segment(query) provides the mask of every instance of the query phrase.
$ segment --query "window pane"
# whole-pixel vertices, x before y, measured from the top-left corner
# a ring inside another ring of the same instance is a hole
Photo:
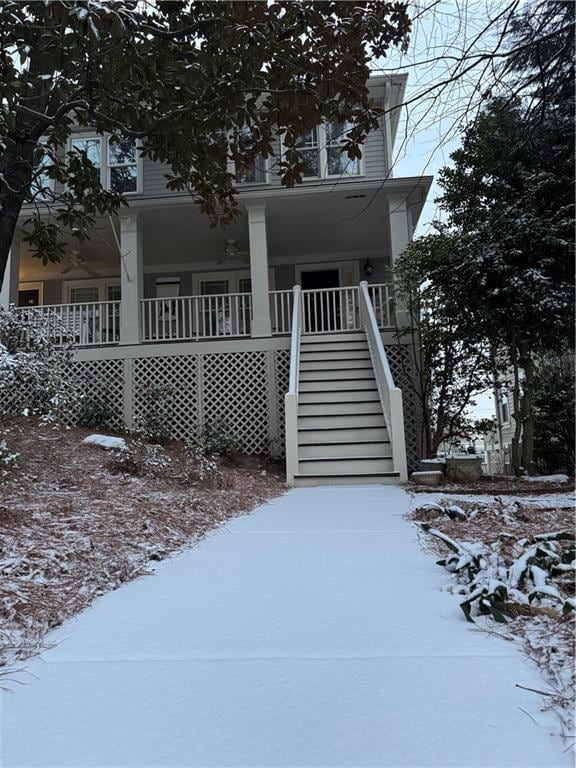
[[[342,152],[340,145],[327,147],[327,174],[331,176],[335,175],[342,176],[350,176],[359,175],[360,171],[359,160],[351,160],[345,152]]]
[[[99,302],[99,288],[96,286],[87,286],[85,287],[74,287],[70,288],[70,303],[84,303]]]
[[[240,278],[238,282],[238,293],[251,293],[251,278]]]
[[[304,144],[305,147],[318,147],[318,130],[316,126],[307,132],[299,136],[298,141],[299,144]]]
[[[136,150],[135,141],[130,138],[123,138],[119,140],[110,140],[108,150],[109,165],[119,165],[136,164]]]
[[[343,143],[347,138],[346,134],[351,130],[352,124],[346,120],[342,122],[330,122],[326,123],[326,134],[327,144]]]
[[[236,181],[239,183],[263,183],[266,179],[266,164],[264,158],[260,155],[256,155],[254,159],[254,166],[250,167],[245,166],[243,167],[238,163],[236,163],[235,170]],[[249,127],[245,126],[236,131],[236,138],[240,151],[246,151],[250,149],[251,145],[251,133]]]
[[[320,154],[318,150],[302,150],[303,161],[307,168],[301,173],[305,177],[316,177],[320,176]]]
[[[72,146],[77,150],[86,152],[88,158],[93,165],[97,167],[101,167],[101,140],[98,138],[92,138],[88,139],[72,139]]]
[[[202,280],[200,283],[200,291],[201,295],[210,295],[227,294],[229,290],[228,280]]]
[[[121,193],[137,191],[137,167],[133,165],[110,167],[110,184],[111,190]]]
[[[107,287],[107,301],[121,301],[121,285],[111,285]]]

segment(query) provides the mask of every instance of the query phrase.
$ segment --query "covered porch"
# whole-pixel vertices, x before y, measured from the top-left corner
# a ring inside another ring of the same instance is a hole
[[[330,333],[360,330],[359,282],[366,279],[380,329],[392,328],[396,321],[390,266],[409,241],[424,197],[417,180],[405,180],[368,189],[365,182],[342,189],[318,187],[270,191],[265,198],[242,194],[240,218],[227,228],[212,227],[190,199],[140,201],[115,220],[100,220],[89,243],[80,244],[72,240],[64,262],[45,266],[30,254],[25,243],[16,237],[2,293],[3,303],[14,303],[39,318],[49,315],[55,334],[80,346],[126,345],[290,335],[294,285],[301,285],[303,333]]]

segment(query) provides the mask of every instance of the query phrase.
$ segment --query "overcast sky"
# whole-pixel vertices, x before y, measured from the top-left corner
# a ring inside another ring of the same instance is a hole
[[[514,4],[509,0],[430,0],[418,4],[421,14],[414,24],[410,47],[406,55],[393,54],[388,60],[380,60],[375,68],[377,72],[404,71],[408,73],[406,101],[414,100],[413,104],[404,109],[397,139],[394,173],[395,177],[429,175],[435,177],[418,225],[416,236],[429,233],[432,221],[440,215],[434,200],[440,193],[436,178],[439,169],[450,162],[450,154],[459,146],[461,130],[474,113],[468,106],[479,86],[490,83],[490,71],[477,68],[464,77],[440,90],[430,90],[431,85],[448,80],[455,60],[461,57],[462,50],[468,49],[470,54],[480,54],[493,49],[500,26],[496,19]],[[477,406],[471,410],[475,418],[494,417],[494,405],[492,392],[477,397]]]

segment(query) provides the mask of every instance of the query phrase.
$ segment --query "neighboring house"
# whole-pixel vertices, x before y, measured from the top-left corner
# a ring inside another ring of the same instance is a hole
[[[397,345],[392,334],[396,322],[402,325],[402,310],[394,304],[391,284],[393,263],[413,236],[432,178],[393,178],[391,163],[400,112],[396,109],[381,119],[380,129],[368,135],[361,161],[350,161],[340,150],[345,126],[320,126],[305,137],[308,171],[302,184],[293,189],[282,188],[272,162],[262,162],[249,177],[238,178],[239,202],[244,215],[226,229],[213,228],[188,195],[165,189],[167,166],[139,157],[133,144],[110,146],[106,138],[84,130],[73,138],[99,166],[104,185],[124,191],[130,204],[116,221],[100,220],[89,244],[72,243],[63,263],[42,266],[16,234],[2,291],[3,302],[42,306],[44,312],[56,313],[77,343],[76,364],[89,392],[107,397],[116,413],[112,426],[134,427],[143,408],[142,390],[151,383],[171,388],[174,438],[185,438],[197,433],[207,422],[224,421],[238,437],[247,453],[283,454],[286,438],[289,482],[299,483],[342,482],[385,482],[406,476],[402,399],[391,378],[400,383],[410,359],[409,345]],[[371,89],[375,103],[389,107],[402,103],[406,77],[373,77]],[[418,462],[416,404],[404,401],[409,466]],[[289,389],[288,429],[285,433],[284,401]],[[368,293],[360,288],[361,281],[369,281]],[[296,294],[300,311],[293,313]]]

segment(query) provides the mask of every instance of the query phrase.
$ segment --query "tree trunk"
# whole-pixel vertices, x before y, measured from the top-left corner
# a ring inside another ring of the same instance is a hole
[[[3,283],[12,242],[18,219],[32,175],[32,168],[33,150],[22,146],[20,151],[5,150],[0,161],[0,215],[0,285]]]
[[[534,432],[535,428],[534,407],[534,363],[530,354],[524,345],[520,345],[520,355],[519,362],[525,374],[524,389],[521,400],[522,434],[522,449],[521,454],[522,466],[529,474],[533,474],[535,470],[534,463]]]
[[[512,468],[515,475],[519,477],[522,473],[521,454],[522,426],[522,419],[520,399],[520,382],[516,343],[514,340],[511,346],[513,373],[514,378],[513,389],[513,416],[515,423],[515,432],[512,438],[511,455]]]

